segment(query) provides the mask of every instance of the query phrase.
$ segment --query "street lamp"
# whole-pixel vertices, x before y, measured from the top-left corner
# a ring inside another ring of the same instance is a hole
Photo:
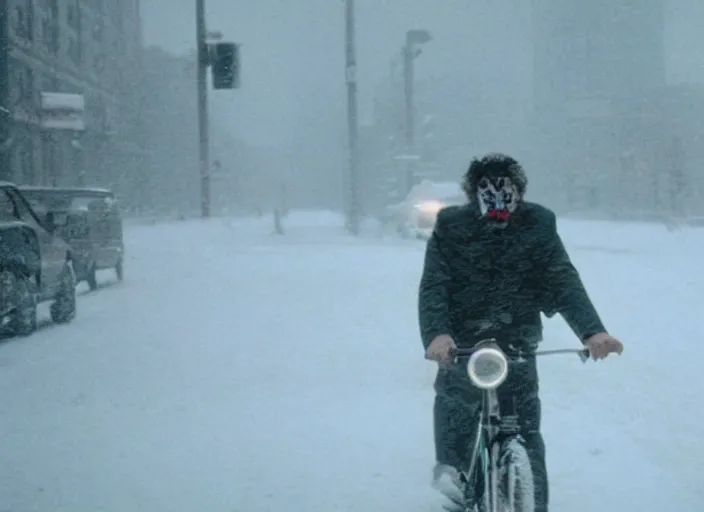
[[[431,35],[427,30],[421,29],[414,29],[406,31],[405,42],[403,49],[404,65],[405,116],[405,132],[407,152],[411,154],[415,154],[415,131],[414,108],[414,60],[421,54],[422,50],[415,47],[429,42],[433,39]],[[412,161],[409,161],[407,169],[407,188],[409,193],[413,185],[414,177],[414,171]]]

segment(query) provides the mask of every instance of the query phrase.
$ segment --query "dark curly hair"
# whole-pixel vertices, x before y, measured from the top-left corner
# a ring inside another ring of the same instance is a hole
[[[479,159],[476,158],[472,160],[469,167],[464,176],[462,184],[462,188],[470,202],[475,202],[478,185],[479,181],[484,177],[508,177],[517,188],[520,195],[523,196],[527,187],[527,176],[522,166],[513,158],[507,155],[499,153],[490,153]]]

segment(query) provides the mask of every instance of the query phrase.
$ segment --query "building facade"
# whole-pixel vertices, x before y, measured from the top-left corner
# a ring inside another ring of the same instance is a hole
[[[0,130],[0,178],[24,184],[109,186],[126,193],[139,184],[139,161],[144,153],[140,135],[142,98],[142,39],[138,0],[0,0],[0,100],[2,123]],[[47,111],[48,99],[67,101],[51,113]],[[77,122],[57,122],[56,112]]]
[[[576,0],[533,0],[535,42],[534,67],[535,99],[538,107],[556,111],[568,116],[576,111],[583,100],[599,100],[647,94],[665,85],[666,78],[665,59],[665,0],[591,0],[587,2]]]
[[[636,181],[629,176],[626,180],[621,157],[629,148],[624,139],[629,138],[627,125],[635,105],[643,105],[666,86],[665,29],[665,0],[591,0],[587,2],[576,0],[533,0],[535,44],[534,65],[534,124],[539,163],[538,167],[545,170],[543,180],[537,179],[535,190],[549,190],[552,197],[544,199],[565,210],[594,208],[623,201],[623,183]],[[633,200],[643,208],[649,207],[649,199],[643,194]],[[632,185],[625,190],[636,190]]]

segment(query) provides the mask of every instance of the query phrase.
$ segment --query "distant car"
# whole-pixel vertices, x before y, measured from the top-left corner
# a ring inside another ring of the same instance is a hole
[[[98,288],[96,274],[98,270],[115,269],[118,281],[124,278],[124,254],[123,225],[120,210],[114,194],[110,190],[97,188],[62,188],[21,186],[20,190],[36,210],[45,215],[52,215],[58,227],[58,231],[71,246],[75,256],[75,269],[78,282],[86,281],[92,291]]]
[[[69,323],[76,315],[76,302],[75,277],[71,247],[57,233],[57,229],[50,216],[42,218],[37,214],[15,186],[6,182],[0,182],[0,314],[3,335],[29,335],[37,328],[37,303],[52,301],[50,312],[52,320],[57,323]]]
[[[401,202],[388,207],[385,217],[385,223],[392,224],[397,232],[404,238],[428,239],[434,228],[438,212],[447,206],[464,204],[468,201],[459,183],[451,182],[438,182],[424,181],[414,187],[405,199]]]

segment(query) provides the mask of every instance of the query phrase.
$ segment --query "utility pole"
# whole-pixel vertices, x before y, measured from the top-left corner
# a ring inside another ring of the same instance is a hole
[[[348,125],[349,173],[348,180],[349,184],[347,212],[347,228],[354,235],[359,234],[359,215],[360,217],[358,162],[359,158],[358,151],[357,73],[355,43],[355,11],[354,0],[346,0],[345,9],[346,42],[345,46],[346,60],[347,108]]]
[[[210,62],[209,49],[206,39],[205,6],[205,0],[196,0],[196,30],[197,52],[197,99],[199,142],[199,156],[201,192],[201,217],[210,218],[210,180],[208,107],[207,102],[207,70]]]

